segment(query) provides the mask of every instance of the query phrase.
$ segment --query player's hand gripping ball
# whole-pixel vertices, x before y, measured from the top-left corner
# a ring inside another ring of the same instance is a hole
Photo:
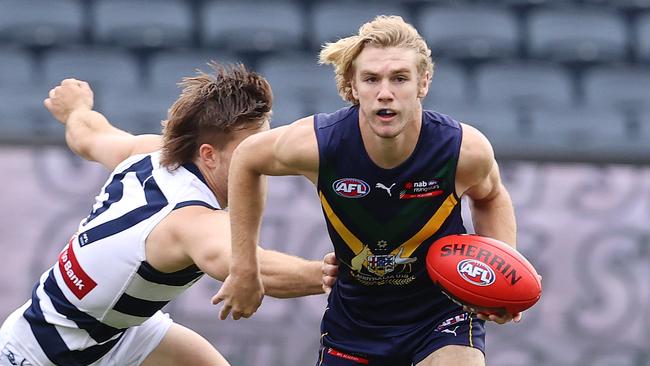
[[[451,299],[485,314],[495,314],[501,316],[508,314],[515,314],[531,307],[539,300],[542,291],[540,278],[531,263],[512,247],[495,239],[474,235],[451,235],[442,238],[433,243],[429,249],[426,260],[426,266],[430,277]]]

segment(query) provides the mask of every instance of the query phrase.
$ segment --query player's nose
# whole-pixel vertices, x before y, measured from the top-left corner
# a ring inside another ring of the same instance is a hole
[[[392,100],[393,96],[389,80],[384,80],[380,83],[377,98],[382,101],[388,100]]]

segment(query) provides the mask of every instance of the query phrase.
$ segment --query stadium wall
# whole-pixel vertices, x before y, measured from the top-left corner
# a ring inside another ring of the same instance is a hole
[[[650,168],[641,166],[503,162],[501,166],[504,180],[515,202],[519,228],[519,250],[527,256],[543,276],[544,293],[540,302],[526,313],[522,324],[502,326],[490,325],[488,333],[488,364],[502,366],[515,365],[606,365],[637,366],[650,365],[650,351],[645,335],[650,325],[650,285],[650,227]],[[107,175],[99,165],[83,161],[62,147],[15,147],[0,147],[3,187],[0,198],[0,259],[0,320],[26,300],[37,277],[51,265],[82,217],[86,216]],[[167,307],[175,320],[198,331],[218,347],[235,366],[260,365],[304,366],[314,364],[319,338],[319,321],[326,304],[324,295],[286,301],[266,297],[261,309],[253,318],[236,322],[218,320],[218,309],[209,303],[221,284],[205,277],[189,291]],[[314,187],[305,180],[296,178],[272,178],[262,236],[264,246],[309,258],[320,259],[330,248]]]

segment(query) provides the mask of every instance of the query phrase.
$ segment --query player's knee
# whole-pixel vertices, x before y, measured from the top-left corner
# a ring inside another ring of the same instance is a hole
[[[226,360],[208,341],[197,333],[189,329],[174,323],[159,345],[145,360],[142,366],[169,366],[182,365],[205,366],[231,366]]]
[[[467,346],[453,345],[448,345],[437,350],[415,366],[444,366],[453,365],[476,366],[485,366],[485,358],[483,353],[478,349]]]

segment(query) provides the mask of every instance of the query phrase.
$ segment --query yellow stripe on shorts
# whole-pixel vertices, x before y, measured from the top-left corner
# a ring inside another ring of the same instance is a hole
[[[473,326],[473,319],[472,314],[474,313],[470,313],[469,316],[469,343],[470,347],[474,347],[472,334]]]

